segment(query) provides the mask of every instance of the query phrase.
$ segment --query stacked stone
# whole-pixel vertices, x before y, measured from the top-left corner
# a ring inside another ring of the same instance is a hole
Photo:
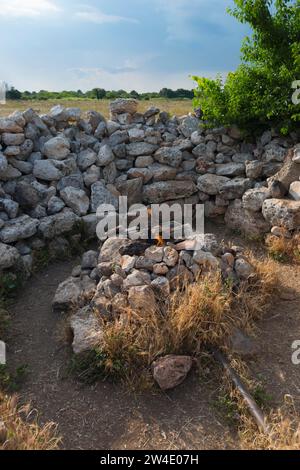
[[[192,283],[211,272],[222,274],[224,280],[230,279],[234,286],[246,280],[253,274],[253,269],[239,247],[220,247],[214,235],[207,234],[203,237],[201,250],[191,250],[188,242],[182,242],[178,244],[171,244],[161,247],[154,245],[144,247],[138,255],[132,255],[132,249],[137,244],[128,239],[110,238],[103,245],[100,251],[89,251],[83,255],[81,264],[74,269],[71,277],[62,283],[58,288],[53,301],[53,309],[57,312],[74,311],[74,307],[78,307],[77,311],[71,318],[71,324],[74,334],[73,350],[76,354],[90,349],[98,343],[102,333],[100,318],[112,319],[117,318],[126,323],[128,309],[137,312],[154,312],[159,308],[167,308],[171,293],[180,285]]]
[[[118,195],[127,196],[129,204],[138,203],[152,204],[161,202],[187,204],[204,203],[207,217],[225,216],[225,220],[230,227],[246,230],[252,234],[268,232],[271,222],[266,210],[262,211],[262,205],[267,192],[267,180],[280,170],[289,148],[297,143],[297,136],[280,137],[273,132],[267,132],[254,144],[245,143],[238,128],[204,130],[201,121],[194,116],[172,117],[152,106],[143,114],[137,112],[137,101],[120,99],[111,104],[111,119],[107,120],[99,113],[92,111],[83,116],[80,109],[56,106],[46,115],[39,116],[31,109],[0,119],[0,271],[24,264],[30,273],[33,251],[49,244],[56,249],[64,251],[69,243],[65,236],[79,226],[84,227],[86,235],[95,237],[97,220],[96,213],[98,206],[103,203],[111,204],[118,209]],[[298,183],[298,176],[292,183],[290,195],[295,194]],[[270,196],[275,197],[276,183]]]

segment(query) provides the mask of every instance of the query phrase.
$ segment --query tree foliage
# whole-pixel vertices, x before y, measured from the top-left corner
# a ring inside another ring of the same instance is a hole
[[[230,72],[224,81],[219,77],[215,80],[199,77],[193,77],[198,86],[195,92],[195,105],[201,107],[204,115],[209,124],[223,124],[227,125],[235,123],[246,129],[266,127],[272,125],[279,126],[284,133],[300,124],[300,106],[292,103],[292,83],[300,79],[300,0],[234,0],[235,7],[227,11],[241,22],[249,24],[253,32],[252,36],[244,39],[242,46],[242,63],[235,72]]]

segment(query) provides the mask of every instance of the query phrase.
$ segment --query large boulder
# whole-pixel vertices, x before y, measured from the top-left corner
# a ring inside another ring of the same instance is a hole
[[[23,215],[15,219],[8,221],[5,225],[0,232],[0,240],[5,243],[13,243],[20,240],[32,237],[37,232],[37,228],[39,224],[39,220],[32,218],[27,215]]]
[[[197,192],[197,186],[193,182],[189,181],[166,181],[158,182],[145,186],[143,190],[143,202],[153,204],[158,204],[170,200],[175,200],[191,196]]]
[[[264,201],[262,210],[264,218],[273,226],[278,226],[286,228],[288,230],[293,230],[299,228],[300,224],[300,201],[294,201],[286,199],[268,199]]]
[[[159,386],[162,390],[167,390],[172,389],[181,384],[185,379],[192,367],[192,358],[189,356],[180,356],[170,355],[161,358],[154,362],[152,366],[153,377]]]

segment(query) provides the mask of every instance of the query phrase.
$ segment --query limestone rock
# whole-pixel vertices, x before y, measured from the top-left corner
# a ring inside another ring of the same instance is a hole
[[[0,231],[0,240],[5,243],[11,243],[16,242],[23,239],[29,238],[37,232],[37,228],[39,224],[39,221],[28,216],[28,215],[24,215],[9,221],[5,225]]]
[[[213,174],[205,174],[207,175],[203,175],[198,178],[197,185],[198,189],[204,193],[211,195],[217,195],[221,190],[225,184],[231,181],[230,179],[224,176],[220,176]]]
[[[110,103],[110,112],[113,114],[122,114],[126,113],[133,114],[137,112],[138,102],[134,99],[126,99],[120,98]]]
[[[269,191],[268,188],[263,187],[259,188],[250,189],[244,193],[242,200],[243,202],[243,207],[247,210],[257,212],[261,211],[263,203],[266,199],[270,197]]]
[[[60,192],[60,196],[67,206],[71,208],[78,216],[85,215],[88,211],[90,203],[89,199],[85,192],[79,189],[71,187],[67,187]]]
[[[63,160],[69,155],[70,151],[70,144],[69,140],[62,136],[57,136],[47,141],[44,145],[43,151],[46,156],[51,159],[58,160]]]
[[[79,354],[88,351],[93,350],[95,347],[100,348],[103,340],[103,332],[100,323],[92,309],[85,307],[77,312],[71,317],[70,322],[70,326],[73,332],[74,336],[72,346],[74,354]]]
[[[159,386],[162,390],[167,390],[172,389],[181,384],[186,378],[192,367],[192,358],[188,356],[180,356],[170,355],[161,358],[154,362],[152,366],[153,377]]]
[[[130,307],[135,311],[139,311],[142,313],[151,312],[155,311],[156,306],[156,302],[154,293],[152,288],[148,285],[142,285],[138,286],[134,286],[129,289],[128,295],[128,299]]]
[[[154,155],[155,160],[162,164],[171,166],[176,168],[179,167],[182,161],[182,152],[176,148],[164,147],[163,147],[156,151]]]
[[[242,201],[236,198],[229,206],[226,212],[225,217],[225,222],[228,227],[234,230],[238,230],[250,236],[258,236],[262,234],[267,233],[270,229],[270,224],[265,219],[259,212],[255,213],[244,209]]]
[[[17,262],[20,258],[20,256],[19,251],[15,248],[11,246],[1,243],[0,244],[0,271],[4,269],[7,269],[13,267]]]
[[[197,188],[195,184],[189,181],[167,181],[163,182],[158,182],[148,185],[144,186],[143,193],[143,202],[153,204],[164,202],[170,200],[175,200],[191,196],[192,195],[197,192]]]
[[[91,212],[92,212],[96,213],[99,206],[105,204],[111,205],[115,207],[115,209],[118,209],[118,204],[119,202],[117,197],[108,190],[105,186],[102,181],[98,181],[91,186]]]
[[[296,201],[280,199],[268,199],[264,201],[262,212],[265,218],[271,225],[284,227],[288,230],[293,230],[299,228],[300,224],[300,201]]]

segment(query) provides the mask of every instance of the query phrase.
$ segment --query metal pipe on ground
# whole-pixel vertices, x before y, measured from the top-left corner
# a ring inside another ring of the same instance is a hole
[[[266,421],[265,415],[257,404],[253,397],[251,396],[250,392],[247,387],[243,382],[236,372],[232,368],[228,360],[221,351],[215,348],[212,348],[212,352],[214,357],[223,367],[228,374],[237,389],[238,389],[247,405],[251,414],[255,420],[260,430],[261,430],[268,435],[269,431]]]

